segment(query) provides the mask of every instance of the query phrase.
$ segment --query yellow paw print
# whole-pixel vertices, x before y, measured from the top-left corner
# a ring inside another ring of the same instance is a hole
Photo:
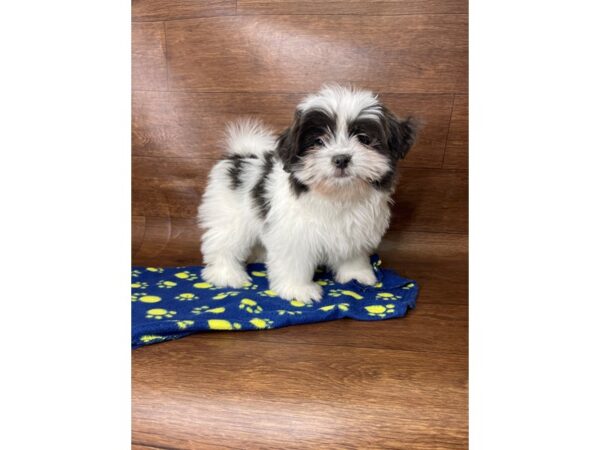
[[[246,311],[250,313],[259,313],[263,311],[263,308],[259,305],[258,305],[256,301],[252,300],[253,299],[243,298],[239,304],[239,308]]]
[[[328,295],[329,295],[333,297],[338,297],[342,296],[342,295],[351,297],[357,300],[359,300],[363,299],[363,297],[357,293],[353,291],[345,290],[333,289],[329,291]]]
[[[380,292],[382,293],[378,293],[376,296],[377,299],[392,300],[398,300],[402,298],[402,296],[400,296],[387,292]]]
[[[259,277],[267,277],[267,273],[263,271],[252,271],[251,274],[252,276]]]
[[[175,273],[174,276],[179,279],[191,281],[199,279],[197,275],[188,271],[180,271],[182,272]]]
[[[162,268],[151,267],[147,267],[146,270],[150,272],[159,273],[163,273],[164,271],[164,269]]]
[[[223,307],[211,308],[208,306],[200,306],[202,307],[197,307],[190,311],[194,314],[201,314],[205,313],[220,314],[226,311],[226,308]]]
[[[258,289],[258,285],[250,282],[247,282],[243,284],[243,288],[249,290],[254,290]]]
[[[277,297],[278,295],[275,291],[271,290],[264,290],[266,291],[261,291],[257,293],[261,296],[272,297]]]
[[[194,324],[194,321],[190,320],[180,320],[182,321],[177,321],[176,323],[179,329],[185,330],[186,329],[190,326]]]
[[[232,323],[226,320],[218,319],[211,319],[207,321],[209,329],[214,330],[237,330],[241,329],[241,325],[238,323]]]
[[[198,298],[195,294],[191,293],[182,293],[178,295],[174,298],[180,301],[190,301],[198,299]]]
[[[144,289],[148,287],[148,283],[144,282],[134,282],[131,284],[131,288],[134,289]]]
[[[302,311],[297,311],[281,310],[277,310],[278,315],[301,315],[302,313]]]
[[[306,303],[299,301],[295,299],[294,299],[290,301],[289,300],[290,305],[301,308],[302,307],[309,306],[312,304],[308,304],[308,306]]]
[[[322,286],[329,286],[334,284],[334,282],[330,279],[320,279],[316,281],[316,283]]]
[[[378,259],[378,260],[372,263],[372,267],[376,270],[382,265],[382,263],[381,259]]]
[[[212,284],[208,282],[200,282],[193,284],[193,287],[199,289],[212,289],[210,290],[216,289],[213,284]]]
[[[227,292],[223,292],[216,295],[212,297],[215,300],[222,300],[228,297],[231,297],[239,295],[239,292],[235,291],[229,291]]]
[[[414,283],[411,283],[407,284],[408,285],[402,287],[402,289],[407,290],[409,290],[416,286],[415,285]]]
[[[169,289],[174,287],[178,284],[176,282],[165,280],[161,280],[157,283],[157,287]]]
[[[164,309],[160,308],[157,308],[153,309],[147,310],[146,314],[146,318],[151,319],[157,319],[159,320],[165,318],[172,318],[176,313],[176,311],[171,311]]]
[[[272,327],[273,321],[269,319],[265,319],[255,318],[249,321],[252,325],[258,329],[267,329]]]
[[[379,288],[378,289],[383,287],[383,283],[381,282],[377,282],[374,286],[375,288]]]
[[[132,277],[135,278],[140,277],[138,276],[142,273],[140,272],[142,271],[135,269],[133,270],[132,271]]]
[[[395,304],[387,304],[385,305],[373,305],[365,307],[365,309],[368,313],[369,316],[375,316],[383,318],[390,314],[395,312]]]
[[[157,303],[161,301],[161,297],[153,295],[148,295],[145,293],[136,293],[132,294],[132,302],[141,301],[139,302],[146,303]]]
[[[325,312],[331,311],[335,309],[336,307],[341,310],[346,312],[349,308],[349,304],[347,303],[341,303],[339,304],[333,304],[324,306],[318,309]]]
[[[152,335],[145,335],[140,337],[140,340],[145,343],[156,342],[164,341],[166,338],[162,336]]]

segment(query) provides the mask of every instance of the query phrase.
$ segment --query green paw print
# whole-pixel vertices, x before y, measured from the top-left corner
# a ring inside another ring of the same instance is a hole
[[[411,283],[407,284],[408,285],[402,287],[402,289],[407,290],[409,290],[415,287],[415,284],[414,283]]]
[[[243,288],[249,290],[254,290],[258,289],[258,285],[250,282],[247,282],[243,284]]]
[[[369,316],[374,316],[383,318],[390,314],[393,314],[395,311],[395,304],[387,304],[385,305],[373,305],[365,307],[365,309],[368,313]]]
[[[141,271],[136,269],[134,270],[132,270],[132,277],[135,278],[139,277],[139,276],[141,273]]]
[[[302,313],[302,311],[297,311],[281,310],[277,310],[278,315],[301,315]]]
[[[333,304],[324,306],[318,309],[326,312],[334,310],[337,307],[339,310],[344,311],[348,311],[349,307],[349,303],[342,303],[338,304]]]
[[[386,292],[381,292],[376,295],[377,300],[378,299],[383,300],[398,300],[402,298],[402,296],[396,295],[392,293]]]
[[[266,291],[261,291],[257,293],[261,296],[272,297],[277,297],[278,295],[275,291],[271,290],[264,290]]]
[[[148,287],[148,283],[144,282],[134,282],[131,284],[131,288],[134,289],[144,289]]]
[[[166,280],[161,280],[157,283],[157,287],[169,289],[174,287],[178,284],[177,283],[172,281]]]
[[[205,313],[220,314],[226,311],[226,308],[223,307],[211,308],[208,306],[200,306],[202,307],[197,307],[192,309],[192,313],[197,315]]]
[[[229,291],[227,292],[223,292],[216,295],[212,297],[215,300],[222,300],[228,297],[231,297],[236,296],[240,293],[236,291]]]
[[[271,328],[274,322],[272,320],[268,319],[255,318],[248,321],[257,329],[266,329]]]
[[[194,324],[194,321],[190,320],[180,320],[182,321],[177,321],[176,323],[179,329],[184,330],[188,328],[190,326]]]
[[[259,305],[258,305],[256,301],[252,300],[253,299],[243,298],[239,304],[239,308],[246,311],[250,313],[259,313],[263,311],[263,308]]]
[[[197,300],[198,298],[199,297],[192,293],[182,293],[178,295],[174,298],[180,301],[188,301]]]
[[[162,268],[151,267],[147,267],[146,270],[150,272],[157,273],[163,273],[164,271],[164,269]]]
[[[161,308],[155,308],[153,309],[147,310],[146,314],[146,318],[151,319],[155,319],[159,320],[165,318],[172,318],[176,313],[176,311],[172,311]]]
[[[328,295],[332,296],[333,297],[348,296],[353,298],[357,300],[359,300],[363,299],[363,297],[357,293],[353,291],[345,290],[333,289],[329,291]]]
[[[334,284],[334,282],[330,279],[319,279],[315,282],[318,284],[322,286],[330,286]]]
[[[174,276],[179,279],[191,281],[199,279],[197,275],[188,271],[180,271],[182,272],[175,273]]]

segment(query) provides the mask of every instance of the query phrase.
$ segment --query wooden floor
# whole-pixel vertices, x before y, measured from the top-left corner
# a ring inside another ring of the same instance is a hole
[[[288,125],[298,99],[327,81],[349,83],[379,92],[384,103],[400,116],[414,114],[426,122],[417,145],[402,164],[391,226],[379,251],[385,266],[417,280],[422,288],[417,307],[404,318],[378,322],[339,321],[258,332],[212,332],[141,348],[133,352],[133,449],[376,448],[429,449],[467,449],[468,310],[467,289],[468,178],[467,5],[466,0],[307,0],[133,0],[132,50],[133,68],[132,166],[133,170],[133,262],[142,266],[200,264],[199,236],[194,217],[209,169],[220,154],[218,143],[225,122],[240,116],[255,114],[277,130]]]

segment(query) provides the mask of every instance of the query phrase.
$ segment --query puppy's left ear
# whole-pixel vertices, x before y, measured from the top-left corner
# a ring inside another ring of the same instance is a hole
[[[388,141],[388,145],[393,156],[397,159],[404,159],[416,141],[417,133],[422,128],[422,123],[413,117],[409,117],[406,119],[398,119],[390,111],[385,111],[385,117],[387,122],[389,134]]]
[[[277,141],[276,152],[283,163],[283,168],[288,173],[292,171],[292,166],[297,160],[298,147],[297,138],[300,117],[300,113],[297,111],[294,116],[294,120],[291,126],[280,135]]]

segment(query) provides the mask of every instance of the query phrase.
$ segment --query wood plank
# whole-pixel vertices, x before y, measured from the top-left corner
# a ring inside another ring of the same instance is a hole
[[[306,1],[288,0],[238,0],[237,14],[346,14],[379,15],[428,14],[452,14],[468,12],[468,2],[464,0],[371,0],[367,1],[361,0],[310,0]]]
[[[259,118],[276,132],[280,132],[290,124],[296,106],[305,94],[251,94],[229,93],[210,94],[153,92],[133,92],[133,121],[132,132],[133,154],[139,156],[195,157],[219,158],[222,154],[222,137],[226,124],[242,117],[253,116]],[[425,122],[417,143],[403,163],[407,167],[441,167],[451,111],[452,95],[402,94],[382,93],[381,98],[383,103],[402,118],[412,115]]]
[[[142,21],[158,21],[182,19],[235,14],[236,8],[236,0],[132,0],[132,20],[137,22]]]
[[[163,23],[157,22],[152,23],[132,23],[132,88],[142,90],[167,90],[168,86],[167,66],[165,53],[166,49],[165,40],[164,27]]]
[[[308,92],[318,89],[324,82],[333,81],[390,93],[442,93],[467,92],[467,15],[360,16],[356,15],[294,16],[237,16],[166,22],[168,57],[171,88],[177,90],[208,92]]]
[[[452,115],[445,153],[444,164],[444,168],[449,168],[468,169],[468,149],[469,145],[468,130],[468,96],[464,95],[456,95],[454,102]]]
[[[397,230],[447,232],[463,233],[467,231],[468,222],[467,203],[468,192],[466,171],[431,169],[402,168],[394,201],[391,229]],[[173,158],[133,157],[133,215],[142,216],[195,218],[198,204],[205,186],[208,173],[215,161],[198,158]]]
[[[208,339],[185,338],[181,340],[146,347],[133,352],[133,440],[160,446],[192,449],[226,445],[232,448],[409,448],[417,450],[439,448],[465,448],[467,440],[467,359],[459,355],[427,354],[389,350]]]

